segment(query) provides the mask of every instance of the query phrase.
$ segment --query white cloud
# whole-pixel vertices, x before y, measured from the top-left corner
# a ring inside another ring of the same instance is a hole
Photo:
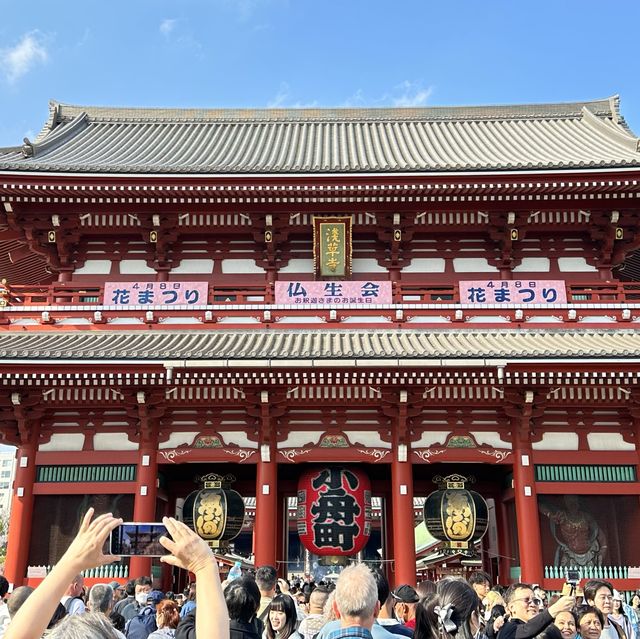
[[[316,108],[318,105],[317,101],[306,103],[298,101],[292,101],[291,98],[290,85],[286,82],[281,82],[279,89],[273,99],[268,102],[267,108],[292,108],[297,109],[312,108]]]
[[[413,82],[406,80],[393,87],[393,89],[377,97],[371,98],[365,95],[362,89],[358,89],[348,98],[344,101],[343,106],[348,108],[371,107],[385,107],[389,106],[398,107],[414,107],[425,106],[429,101],[435,90],[433,86],[426,87],[420,82]]]
[[[395,97],[393,97],[393,105],[397,107],[413,107],[426,105],[434,90],[432,86],[426,87],[422,87],[420,83],[411,82],[406,80],[395,87]]]
[[[175,28],[177,23],[177,19],[164,19],[161,23],[159,28],[160,32],[163,36],[167,37],[173,32]]]
[[[46,62],[48,58],[48,54],[41,34],[37,30],[24,35],[17,45],[12,48],[0,49],[0,69],[10,83],[13,83],[26,74],[37,64]]]

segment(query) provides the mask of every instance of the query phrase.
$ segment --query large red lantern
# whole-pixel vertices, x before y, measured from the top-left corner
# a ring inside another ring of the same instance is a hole
[[[299,478],[297,498],[297,520],[298,531],[302,544],[311,552],[321,557],[350,557],[361,551],[366,544],[371,532],[371,490],[369,478],[358,469],[326,467],[307,471]]]

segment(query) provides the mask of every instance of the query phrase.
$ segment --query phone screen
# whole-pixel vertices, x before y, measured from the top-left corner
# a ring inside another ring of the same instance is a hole
[[[125,522],[112,531],[110,539],[110,553],[114,555],[127,556],[162,556],[169,553],[160,543],[158,539],[162,536],[169,536],[167,529],[163,524],[157,523],[145,523]]]

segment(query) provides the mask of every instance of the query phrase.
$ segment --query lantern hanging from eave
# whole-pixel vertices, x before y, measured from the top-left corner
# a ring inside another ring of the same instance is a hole
[[[190,527],[213,548],[225,548],[229,542],[239,534],[243,525],[245,509],[244,501],[240,494],[228,486],[236,479],[233,475],[222,476],[213,473],[200,477],[204,487],[200,490],[190,493],[185,500],[183,508],[184,523]]]
[[[443,478],[439,475],[432,480],[439,485],[439,489],[428,496],[424,505],[424,519],[427,530],[434,538],[443,542],[442,549],[445,554],[459,554],[467,556],[475,556],[475,544],[483,538],[488,526],[488,508],[486,502],[482,496],[476,492],[467,490],[464,485],[470,480],[463,476],[455,474]]]
[[[297,525],[301,543],[311,552],[321,557],[321,563],[328,564],[343,563],[336,558],[353,556],[362,550],[368,541],[371,530],[371,490],[369,478],[358,469],[329,466],[310,470],[303,473],[298,481],[297,504]]]

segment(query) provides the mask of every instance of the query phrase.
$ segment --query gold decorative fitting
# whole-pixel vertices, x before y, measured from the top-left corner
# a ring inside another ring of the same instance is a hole
[[[512,228],[510,231],[510,237],[512,241],[517,241],[519,238],[519,233],[517,228]]]
[[[402,238],[402,231],[399,229],[395,229],[393,235],[393,240],[396,242],[400,242]]]
[[[56,232],[52,230],[50,231],[48,231],[47,238],[48,242],[51,243],[56,243]]]
[[[157,243],[158,241],[158,232],[154,230],[153,230],[149,232],[149,242],[152,243]]]
[[[273,236],[272,231],[268,230],[264,232],[264,239],[266,243],[271,243],[273,240]]]
[[[620,240],[624,239],[624,229],[621,227],[616,227],[615,232],[615,238],[616,240]]]

